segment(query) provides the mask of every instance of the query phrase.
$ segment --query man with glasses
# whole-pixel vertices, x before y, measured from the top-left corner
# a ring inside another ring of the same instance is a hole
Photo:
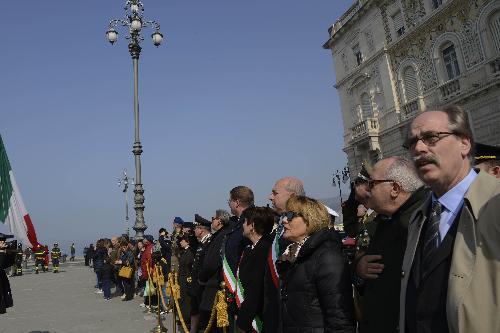
[[[498,291],[500,287],[500,230],[498,222],[500,211],[500,181],[484,172],[477,172],[472,169],[472,154],[474,150],[474,142],[467,114],[458,106],[450,106],[438,110],[421,113],[412,121],[405,145],[413,159],[418,175],[432,191],[432,196],[415,212],[408,226],[408,241],[403,263],[400,302],[400,332],[498,332],[500,327],[500,297]]]
[[[212,219],[211,227],[214,232],[211,237],[211,239],[206,248],[201,269],[198,278],[199,282],[203,289],[199,309],[199,320],[198,331],[204,331],[208,324],[217,291],[219,288],[221,280],[221,269],[222,265],[221,254],[221,249],[226,233],[230,232],[229,225],[230,214],[226,210],[218,209]],[[211,332],[217,331],[216,325],[213,324]]]
[[[390,157],[379,161],[374,165],[371,176],[367,183],[371,194],[367,202],[378,215],[377,227],[368,247],[362,255],[355,262],[357,276],[363,279],[364,283],[361,288],[357,286],[362,292],[362,317],[359,321],[360,332],[397,332],[399,320],[399,303],[401,272],[401,268],[406,245],[408,222],[413,211],[421,205],[428,196],[429,192],[418,177],[411,161],[400,157]],[[380,304],[383,299],[383,308]]]

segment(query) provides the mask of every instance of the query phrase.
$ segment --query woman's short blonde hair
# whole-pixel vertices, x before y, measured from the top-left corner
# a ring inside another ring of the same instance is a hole
[[[309,235],[315,232],[329,227],[330,219],[328,212],[323,204],[316,200],[305,196],[291,196],[287,202],[286,207],[286,211],[292,211],[299,214],[304,220],[307,226],[307,231]]]

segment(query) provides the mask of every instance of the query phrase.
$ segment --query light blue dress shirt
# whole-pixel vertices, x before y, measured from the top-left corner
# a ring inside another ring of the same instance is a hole
[[[432,196],[432,200],[433,204],[437,199],[442,206],[442,210],[441,214],[439,230],[440,232],[440,242],[442,242],[447,233],[454,221],[463,205],[464,197],[471,184],[475,179],[477,177],[477,173],[472,168],[468,175],[463,179],[456,185],[442,196],[439,198],[437,198],[433,191]]]

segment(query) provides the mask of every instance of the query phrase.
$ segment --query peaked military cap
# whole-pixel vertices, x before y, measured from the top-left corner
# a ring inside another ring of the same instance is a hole
[[[489,145],[484,144],[480,143],[476,143],[475,158],[475,164],[478,164],[486,161],[493,160],[500,160],[500,147]]]
[[[211,228],[211,221],[208,220],[204,218],[198,214],[195,214],[195,225],[198,226],[209,228]]]
[[[195,225],[193,222],[189,222],[185,221],[182,223],[182,227],[184,228],[188,228],[192,229],[196,226]]]

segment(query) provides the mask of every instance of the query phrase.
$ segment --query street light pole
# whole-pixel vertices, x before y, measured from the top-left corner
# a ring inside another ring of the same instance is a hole
[[[144,191],[141,176],[141,161],[140,156],[143,151],[140,140],[139,123],[138,79],[138,62],[141,50],[140,43],[144,38],[141,34],[141,29],[145,27],[150,27],[154,29],[154,33],[151,35],[154,46],[158,46],[162,43],[163,36],[160,32],[160,25],[155,21],[145,21],[143,15],[144,7],[141,1],[137,0],[128,0],[125,4],[125,17],[122,19],[114,19],[110,21],[108,30],[106,33],[109,43],[114,44],[118,37],[118,33],[116,29],[119,26],[128,27],[128,34],[125,38],[130,40],[128,47],[133,62],[134,82],[134,123],[135,133],[132,153],[133,152],[135,160],[135,165],[134,208],[136,212],[136,218],[133,228],[136,232],[135,239],[140,240],[144,238],[144,232],[147,228],[144,219]]]
[[[342,205],[343,201],[342,196],[341,181],[341,179],[344,184],[349,180],[349,170],[347,166],[346,166],[341,170],[336,170],[333,174],[332,182],[332,186],[334,187],[338,186],[341,205]]]
[[[123,173],[123,177],[118,180],[118,186],[121,188],[123,185],[123,189],[122,192],[124,193],[125,203],[125,233],[128,238],[129,234],[129,228],[128,201],[127,192],[128,188],[129,180],[126,169],[124,169]],[[134,182],[133,179],[132,177],[132,182]]]

